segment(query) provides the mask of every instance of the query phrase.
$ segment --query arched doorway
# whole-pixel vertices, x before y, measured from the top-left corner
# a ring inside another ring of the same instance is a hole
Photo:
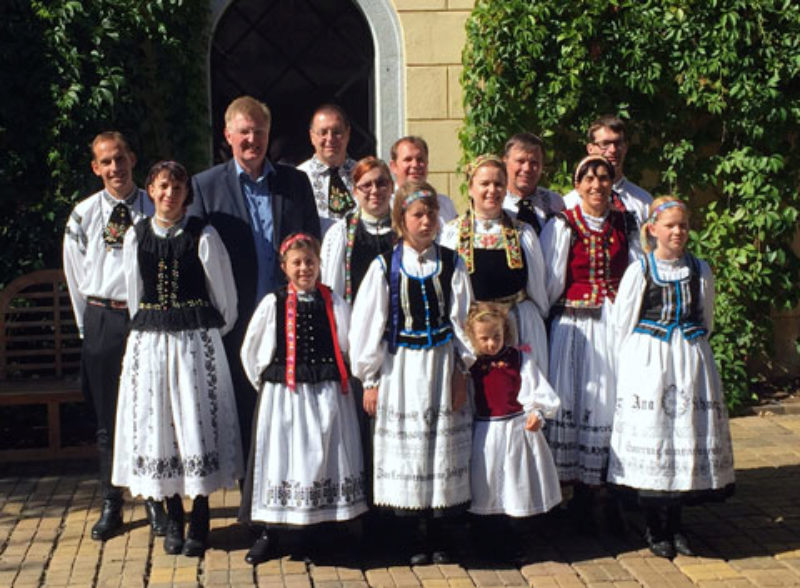
[[[209,59],[214,162],[220,162],[229,156],[222,134],[224,109],[233,98],[247,93],[266,102],[273,112],[270,157],[295,164],[309,157],[312,151],[308,139],[308,122],[313,109],[322,102],[336,102],[346,109],[352,120],[350,156],[357,157],[376,152],[375,50],[373,43],[373,30],[359,6],[351,0],[330,0],[323,2],[308,0],[233,0],[216,7],[218,17],[212,40]]]

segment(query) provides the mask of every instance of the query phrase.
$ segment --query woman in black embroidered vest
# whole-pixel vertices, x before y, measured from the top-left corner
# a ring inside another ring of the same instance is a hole
[[[323,240],[321,258],[321,281],[352,305],[362,281],[370,264],[378,255],[391,250],[396,241],[396,236],[391,226],[390,207],[393,183],[389,168],[382,160],[371,155],[360,160],[353,170],[354,192],[359,208],[348,213],[327,231]],[[368,501],[371,505],[372,475],[372,459],[370,419],[363,409],[363,386],[355,377],[352,385],[359,422],[364,460]],[[379,522],[374,512],[370,511],[364,522],[364,532],[371,537],[383,533],[384,529],[377,529]]]
[[[392,178],[388,167],[382,160],[371,156],[360,159],[353,171],[354,191],[359,207],[335,223],[326,233],[322,244],[321,257],[321,281],[352,305],[359,287],[370,264],[380,254],[391,250],[396,240],[396,236],[391,227],[390,202],[392,191]]]
[[[374,438],[374,503],[404,515],[405,531],[394,536],[402,542],[396,549],[407,550],[413,564],[448,561],[441,524],[443,517],[465,507],[470,499],[469,464],[471,445],[471,413],[467,404],[464,371],[474,360],[463,327],[472,297],[468,277],[455,252],[434,243],[438,222],[438,204],[435,189],[426,183],[410,182],[398,189],[393,206],[393,226],[402,240],[393,250],[373,260],[356,298],[350,336],[354,375],[362,380],[364,387],[364,409],[375,417]],[[421,518],[426,530],[422,537],[416,533]]]
[[[684,250],[688,235],[688,212],[684,203],[672,197],[660,197],[651,204],[649,220],[642,228],[642,243],[647,256],[628,267],[620,286],[612,317],[617,379],[617,406],[614,418],[608,479],[610,483],[635,489],[646,514],[646,537],[652,551],[661,557],[671,557],[678,553],[691,556],[691,550],[680,528],[681,505],[723,498],[732,492],[734,481],[733,456],[725,402],[720,380],[708,340],[713,323],[714,289],[709,265]]]
[[[603,156],[594,155],[584,158],[575,168],[574,185],[581,198],[580,204],[555,216],[542,231],[541,244],[548,267],[548,296],[554,310],[550,330],[550,349],[549,380],[561,401],[561,406],[554,419],[548,421],[545,431],[563,484],[575,484],[575,492],[569,506],[579,527],[592,526],[591,503],[594,493],[605,481],[615,398],[611,351],[608,341],[610,315],[619,282],[629,263],[634,260],[638,247],[631,251],[631,240],[636,241],[637,235],[629,236],[623,212],[614,209],[610,200],[614,168]],[[610,500],[606,511],[613,530],[621,530],[620,512]]]
[[[155,206],[155,218],[142,220],[126,234],[123,247],[128,303],[132,318],[120,383],[114,451],[113,483],[128,487],[133,495],[167,499],[169,521],[163,549],[168,553],[198,556],[205,551],[209,525],[208,495],[219,488],[233,487],[244,471],[236,408],[230,374],[221,337],[236,321],[237,298],[228,254],[216,230],[195,219],[185,220],[185,211],[192,198],[186,170],[176,162],[159,162],[150,169],[146,188]],[[184,543],[182,496],[194,497],[188,534]]]
[[[306,526],[324,522],[349,520],[366,511],[363,462],[354,402],[345,361],[350,313],[349,305],[338,295],[319,282],[319,243],[313,236],[297,233],[286,238],[280,246],[281,266],[289,283],[264,297],[250,321],[241,350],[242,363],[253,386],[259,391],[253,443],[240,512],[240,521],[258,521],[269,525],[291,525]],[[271,537],[266,528],[245,557],[253,566],[267,559]]]
[[[475,300],[502,303],[508,309],[513,329],[512,343],[531,346],[533,362],[546,374],[548,363],[547,338],[543,320],[550,311],[545,289],[546,281],[545,265],[537,235],[529,224],[512,219],[502,208],[506,192],[506,168],[501,159],[492,156],[480,156],[469,166],[467,175],[471,204],[467,212],[446,225],[440,241],[443,245],[457,250],[464,261],[469,274]]]

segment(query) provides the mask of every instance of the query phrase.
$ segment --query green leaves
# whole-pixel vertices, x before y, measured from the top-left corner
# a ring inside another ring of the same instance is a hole
[[[65,218],[77,198],[88,194],[100,185],[91,172],[88,145],[98,131],[118,129],[128,136],[141,164],[136,167],[140,178],[155,160],[165,158],[179,159],[193,172],[207,164],[205,73],[209,4],[201,0],[158,0],[140,3],[126,0],[5,0],[0,6],[0,144],[5,156],[0,163],[0,216],[4,219],[0,257],[0,284],[36,267],[60,265],[60,246]]]
[[[509,134],[527,129],[547,138],[547,163],[543,184],[567,188],[572,167],[585,152],[584,133],[590,122],[602,114],[615,113],[627,120],[630,142],[625,173],[635,181],[652,177],[647,186],[654,194],[673,193],[688,199],[694,211],[692,245],[695,253],[709,261],[717,276],[716,332],[712,340],[731,405],[748,400],[751,380],[762,376],[757,363],[770,353],[771,334],[770,309],[795,306],[800,296],[800,265],[790,246],[798,225],[800,172],[800,3],[783,0],[632,0],[569,2],[530,2],[526,0],[479,0],[468,22],[462,81],[467,116],[460,134],[465,160],[487,151],[499,152]]]

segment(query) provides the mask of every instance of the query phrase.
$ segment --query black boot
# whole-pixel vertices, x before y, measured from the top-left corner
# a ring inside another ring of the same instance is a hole
[[[577,483],[574,487],[572,499],[568,502],[568,509],[570,517],[574,526],[578,531],[589,533],[595,530],[594,510],[593,506],[594,500],[594,492],[592,488],[581,483]]]
[[[184,545],[184,511],[181,497],[176,495],[167,498],[167,508],[168,520],[164,544],[164,550],[167,554],[176,555],[181,553]]]
[[[687,556],[691,556],[695,555],[689,544],[687,537],[682,533],[681,526],[682,504],[675,504],[668,507],[667,514],[667,533],[672,539],[675,551],[679,554]]]
[[[625,518],[622,502],[620,497],[612,491],[607,489],[603,508],[606,528],[608,532],[618,537],[624,537],[627,531],[627,522]]]
[[[667,536],[662,519],[659,507],[646,507],[645,512],[646,524],[645,537],[651,552],[656,556],[669,559],[673,559],[676,555],[671,536]]]
[[[245,561],[249,564],[255,566],[265,561],[269,558],[270,545],[271,541],[266,527],[264,527],[260,536],[251,547],[245,556]]]
[[[112,537],[119,529],[122,525],[122,520],[121,511],[122,503],[121,499],[115,498],[104,498],[100,518],[92,528],[91,535],[93,540],[104,541]]]
[[[155,536],[163,536],[166,534],[167,526],[167,516],[162,501],[157,501],[153,499],[145,499],[145,508],[147,519]]]
[[[209,505],[207,496],[197,496],[194,500],[186,540],[183,546],[183,555],[191,557],[198,557],[202,556],[206,549],[209,530]]]
[[[438,565],[450,563],[450,557],[448,552],[449,544],[444,528],[444,519],[431,517],[427,521],[427,542],[430,546],[431,556],[431,562]]]

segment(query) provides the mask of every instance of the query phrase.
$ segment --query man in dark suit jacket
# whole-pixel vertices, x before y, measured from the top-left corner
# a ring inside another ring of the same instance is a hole
[[[187,214],[207,220],[219,233],[230,255],[238,298],[238,317],[235,326],[223,339],[235,389],[244,453],[248,456],[256,394],[245,375],[240,361],[240,348],[250,319],[262,297],[286,281],[280,267],[279,246],[283,239],[292,233],[302,231],[320,238],[320,225],[314,197],[306,174],[284,164],[273,164],[266,158],[271,117],[267,105],[247,96],[234,99],[225,112],[225,137],[232,149],[233,159],[198,174],[192,178],[194,199]]]

